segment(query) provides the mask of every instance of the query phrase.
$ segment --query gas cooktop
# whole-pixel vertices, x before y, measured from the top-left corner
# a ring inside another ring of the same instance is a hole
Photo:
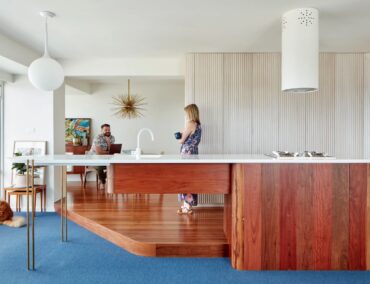
[[[273,151],[270,153],[265,155],[275,158],[320,158],[335,158],[332,156],[330,156],[326,153],[322,152],[310,151],[306,151],[299,153],[299,152],[279,151]]]

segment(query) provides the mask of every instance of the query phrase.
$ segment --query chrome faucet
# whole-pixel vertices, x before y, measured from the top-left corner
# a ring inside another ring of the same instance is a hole
[[[154,136],[152,131],[148,128],[144,128],[140,129],[137,135],[137,146],[135,154],[136,154],[136,158],[139,159],[141,155],[140,142],[140,135],[145,131],[149,132],[149,133],[151,136],[152,141],[154,141]]]

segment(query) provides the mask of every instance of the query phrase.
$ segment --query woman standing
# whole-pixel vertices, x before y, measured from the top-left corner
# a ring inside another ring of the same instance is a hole
[[[184,108],[186,119],[186,126],[184,130],[181,135],[180,144],[182,144],[181,149],[181,155],[198,155],[198,146],[201,140],[201,136],[202,132],[201,125],[199,117],[199,110],[196,104],[190,104]],[[192,206],[197,206],[197,194],[188,193],[179,194],[179,199],[183,204],[177,212],[179,214],[192,214]]]

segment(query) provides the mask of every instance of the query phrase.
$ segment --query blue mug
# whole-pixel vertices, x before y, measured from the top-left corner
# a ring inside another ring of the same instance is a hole
[[[176,139],[181,139],[182,135],[182,133],[181,132],[177,132],[175,133],[174,134]]]

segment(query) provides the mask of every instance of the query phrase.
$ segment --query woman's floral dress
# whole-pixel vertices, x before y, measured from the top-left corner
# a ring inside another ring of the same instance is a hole
[[[184,155],[191,155],[198,154],[198,146],[201,140],[202,129],[200,124],[197,124],[196,129],[193,134],[189,135],[182,145],[181,148],[181,154]],[[197,194],[192,194],[182,193],[184,194],[179,194],[179,200],[187,202],[188,204],[192,206],[196,206],[198,202],[197,198]]]

